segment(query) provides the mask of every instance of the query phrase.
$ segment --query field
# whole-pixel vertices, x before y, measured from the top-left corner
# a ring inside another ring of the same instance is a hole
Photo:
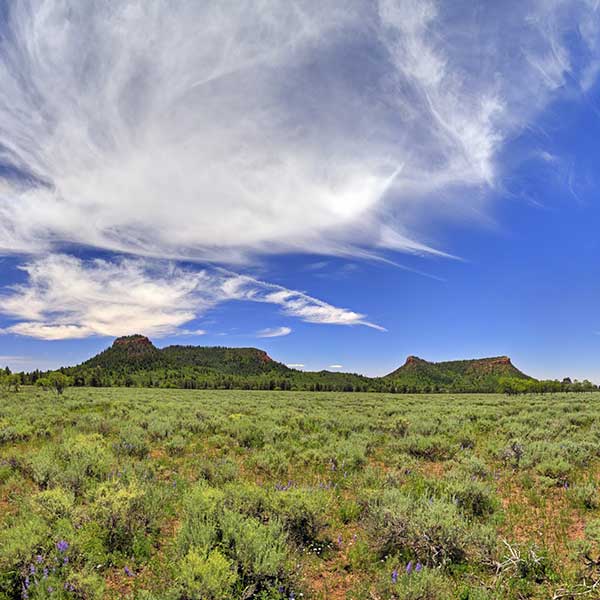
[[[0,598],[171,599],[320,599],[387,600],[600,598],[600,519],[598,487],[600,472],[600,393],[510,397],[499,395],[397,395],[346,393],[207,391],[69,388],[63,396],[26,387],[19,392],[0,392]]]

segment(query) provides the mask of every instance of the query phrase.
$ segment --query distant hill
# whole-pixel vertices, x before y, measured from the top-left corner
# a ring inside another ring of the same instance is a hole
[[[201,370],[238,375],[257,375],[265,373],[286,373],[291,370],[285,365],[270,358],[265,351],[254,348],[209,347],[172,345],[161,349],[156,348],[147,337],[139,335],[116,338],[112,346],[75,368],[79,370],[98,368],[109,370],[124,370],[130,373],[158,368],[178,369],[184,367],[196,368]]]
[[[311,372],[293,369],[273,359],[262,349],[173,345],[159,349],[144,335],[118,337],[109,348],[77,366],[62,368],[62,372],[72,377],[75,386],[127,386],[195,389],[236,389],[334,391],[371,391],[395,393],[438,392],[497,392],[520,393],[526,391],[544,392],[565,390],[584,391],[595,388],[590,382],[552,381],[538,381],[518,370],[507,356],[435,363],[410,355],[403,366],[383,377],[372,378],[359,374],[327,371]],[[21,384],[35,383],[44,373],[36,372],[21,375]]]
[[[434,363],[415,356],[409,356],[402,366],[384,377],[385,380],[392,381],[397,385],[420,389],[427,387],[433,390],[437,389],[486,390],[495,390],[503,379],[533,380],[533,378],[523,373],[513,365],[509,357],[505,356],[478,359],[450,361]]]

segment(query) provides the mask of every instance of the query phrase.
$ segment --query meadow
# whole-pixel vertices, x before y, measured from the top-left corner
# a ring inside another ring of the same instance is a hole
[[[0,392],[0,599],[42,599],[224,600],[228,599],[449,600],[600,598],[600,393],[530,395],[513,397],[492,394],[389,395],[385,394],[100,388],[68,388],[62,396],[27,386],[18,392]]]

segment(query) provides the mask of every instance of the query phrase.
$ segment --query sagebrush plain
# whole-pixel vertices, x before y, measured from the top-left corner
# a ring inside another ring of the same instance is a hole
[[[310,599],[397,600],[594,598],[600,594],[600,517],[598,487],[600,472],[600,393],[530,395],[515,397],[489,394],[389,395],[385,394],[68,388],[62,396],[27,386],[18,392],[0,392],[0,598],[113,599]]]

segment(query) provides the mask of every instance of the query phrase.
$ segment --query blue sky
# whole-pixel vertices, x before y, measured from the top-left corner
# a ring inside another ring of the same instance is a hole
[[[75,364],[107,346],[119,334],[146,333],[160,346],[173,343],[264,347],[277,360],[311,369],[336,368],[376,375],[392,371],[411,353],[434,361],[509,354],[516,365],[534,376],[600,380],[598,141],[600,137],[600,12],[595,1],[500,2],[356,1],[324,7],[314,2],[211,3],[150,1],[115,2],[110,11],[94,2],[0,2],[0,362],[16,370]]]

